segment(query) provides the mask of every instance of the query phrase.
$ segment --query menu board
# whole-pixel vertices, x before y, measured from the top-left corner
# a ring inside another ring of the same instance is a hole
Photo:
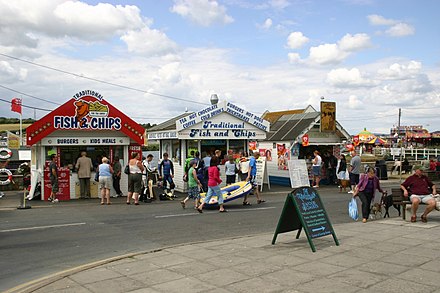
[[[58,182],[59,190],[57,194],[56,193],[56,198],[61,201],[71,200],[70,199],[70,169],[66,168],[58,168]],[[50,174],[48,164],[44,170],[44,200],[48,199],[51,193],[51,189]]]
[[[291,187],[294,188],[310,186],[310,181],[309,179],[307,166],[305,160],[293,159],[295,160],[289,160],[288,163],[289,172],[291,184]]]
[[[274,245],[278,234],[298,230],[296,238],[298,239],[302,229],[304,229],[310,246],[314,253],[316,250],[312,240],[315,238],[321,237],[332,234],[336,245],[340,245],[338,241],[319,195],[317,191],[310,187],[302,187],[296,189],[287,196],[284,207],[277,226],[272,242]]]

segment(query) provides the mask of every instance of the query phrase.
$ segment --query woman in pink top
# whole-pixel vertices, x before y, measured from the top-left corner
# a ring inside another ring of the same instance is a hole
[[[223,182],[220,178],[220,173],[218,167],[219,162],[219,158],[216,156],[211,157],[210,166],[208,169],[208,191],[204,201],[197,209],[202,214],[202,210],[205,204],[209,202],[212,196],[215,195],[218,197],[218,203],[220,207],[219,211],[222,212],[226,212],[223,205],[223,196],[220,189],[219,185]]]

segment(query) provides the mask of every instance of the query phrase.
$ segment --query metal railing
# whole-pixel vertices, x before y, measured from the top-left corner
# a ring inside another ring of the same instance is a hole
[[[402,158],[410,158],[414,160],[422,160],[426,159],[428,160],[432,158],[437,159],[440,155],[440,149],[435,148],[431,149],[425,148],[373,148],[373,154],[377,156],[381,156],[386,157],[384,156],[392,157],[393,160],[398,159],[402,156]]]

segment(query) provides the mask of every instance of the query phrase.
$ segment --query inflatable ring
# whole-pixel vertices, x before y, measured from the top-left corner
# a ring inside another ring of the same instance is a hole
[[[5,180],[0,180],[0,185],[7,185],[11,183],[12,181],[12,172],[8,169],[2,168],[4,169],[0,169],[0,174],[2,173],[6,173],[8,176],[9,177]]]
[[[9,159],[12,155],[12,151],[10,149],[6,148],[0,148],[0,159]],[[3,152],[6,152],[6,155],[2,155]]]

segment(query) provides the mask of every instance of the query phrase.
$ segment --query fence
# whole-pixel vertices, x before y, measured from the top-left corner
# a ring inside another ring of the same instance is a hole
[[[390,157],[394,160],[399,159],[402,153],[402,158],[405,158],[415,160],[421,160],[426,159],[428,160],[432,158],[437,159],[440,155],[440,149],[415,148],[373,148],[373,154],[377,156]]]

